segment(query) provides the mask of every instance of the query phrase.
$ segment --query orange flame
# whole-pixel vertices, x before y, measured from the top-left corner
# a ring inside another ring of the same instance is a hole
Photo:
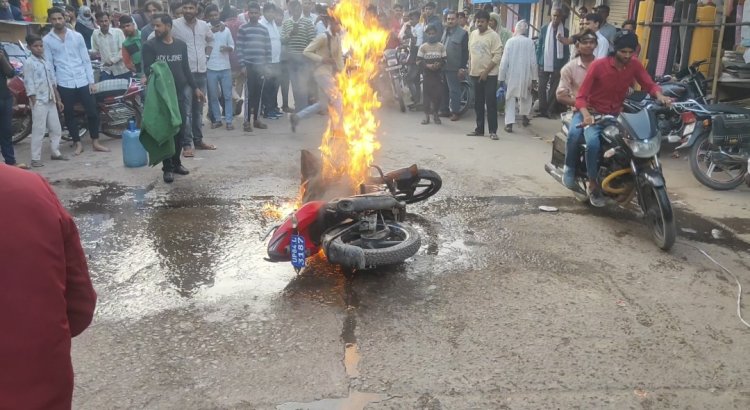
[[[336,81],[341,100],[341,112],[337,112],[335,103],[329,106],[329,122],[320,147],[322,158],[324,178],[329,181],[347,178],[354,188],[367,178],[368,168],[373,161],[373,154],[381,147],[376,138],[376,133],[379,123],[374,113],[380,106],[376,93],[370,84],[378,72],[380,59],[385,48],[389,33],[380,26],[376,18],[366,13],[366,2],[361,0],[342,0],[331,13],[340,21],[343,33],[343,50],[349,49],[349,56],[346,60],[345,69],[337,74]]]

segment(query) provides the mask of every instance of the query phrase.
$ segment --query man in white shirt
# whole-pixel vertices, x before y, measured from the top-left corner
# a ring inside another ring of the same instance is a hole
[[[122,58],[122,45],[125,39],[124,33],[118,28],[112,28],[109,13],[104,11],[100,11],[95,14],[96,21],[100,28],[94,30],[91,40],[92,51],[99,53],[102,65],[101,69],[100,80],[116,79],[129,79],[131,76],[131,72],[125,65]]]
[[[231,32],[221,21],[218,7],[212,3],[204,11],[205,18],[210,24],[214,39],[214,44],[207,63],[207,85],[209,108],[209,117],[212,122],[211,129],[222,127],[220,100],[223,96],[224,115],[227,130],[233,130],[232,76],[229,56],[234,50],[235,46]]]
[[[409,57],[407,63],[408,68],[406,81],[412,98],[412,108],[416,108],[416,105],[420,103],[422,92],[422,86],[420,76],[420,70],[416,63],[417,54],[419,47],[423,44],[424,30],[424,24],[419,22],[421,15],[420,10],[413,10],[408,15],[409,21],[404,23],[399,34],[399,41],[409,44]]]
[[[584,27],[596,33],[597,39],[597,46],[594,52],[595,59],[603,58],[607,57],[609,53],[609,42],[602,34],[599,29],[603,21],[601,15],[594,13],[590,13],[585,16],[584,23]]]
[[[83,146],[80,141],[78,120],[75,115],[74,106],[78,103],[83,104],[88,122],[88,130],[91,137],[94,151],[109,152],[110,150],[99,143],[99,119],[96,104],[91,94],[95,91],[93,71],[87,48],[82,35],[67,27],[65,21],[65,11],[57,6],[48,10],[48,19],[53,28],[43,39],[45,59],[52,64],[55,69],[59,94],[64,105],[64,114],[69,134],[74,142],[74,155],[79,155],[83,150]]]
[[[281,72],[280,60],[281,54],[281,37],[279,28],[275,21],[277,13],[282,13],[273,3],[269,2],[262,7],[263,17],[262,15],[258,22],[268,30],[271,43],[271,62],[268,66],[263,92],[261,97],[262,113],[264,118],[273,119],[277,119],[283,115],[278,106],[279,77]]]

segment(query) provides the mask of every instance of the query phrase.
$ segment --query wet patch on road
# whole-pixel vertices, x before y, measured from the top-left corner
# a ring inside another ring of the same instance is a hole
[[[350,274],[330,266],[322,259],[310,258],[308,267],[297,276],[289,263],[273,263],[266,261],[265,243],[259,239],[277,221],[263,214],[265,204],[284,200],[273,196],[243,196],[240,190],[227,189],[215,190],[208,187],[175,188],[168,192],[155,192],[152,186],[135,188],[89,181],[63,181],[57,185],[72,189],[92,189],[85,199],[75,201],[68,207],[77,220],[95,284],[100,295],[97,320],[135,319],[179,308],[207,307],[206,320],[226,320],[220,311],[235,302],[243,305],[243,313],[249,320],[272,317],[280,301],[303,301],[332,307],[341,314],[341,364],[349,384],[349,397],[324,399],[303,403],[291,402],[278,405],[279,409],[359,408],[388,399],[389,395],[360,392],[369,389],[360,376],[360,341],[357,337],[358,315],[378,304],[391,304],[395,306],[429,305],[436,290],[433,278],[477,272],[507,275],[517,261],[522,266],[574,276],[581,269],[572,254],[569,260],[562,260],[542,244],[537,248],[514,246],[514,242],[529,236],[528,229],[543,230],[547,224],[563,224],[572,216],[590,215],[598,218],[590,223],[620,240],[628,238],[641,242],[651,242],[648,230],[636,211],[617,207],[598,209],[577,203],[572,197],[438,197],[426,203],[410,206],[407,221],[419,230],[424,247],[404,264]],[[679,235],[688,239],[744,250],[749,247],[716,223],[682,209],[676,209]],[[531,228],[517,225],[528,215],[543,223]],[[653,319],[639,311],[636,322],[644,326],[653,326]],[[542,213],[539,206],[551,206],[560,210],[555,213]],[[612,286],[606,278],[596,286]],[[712,233],[716,228],[724,232],[718,237]],[[550,242],[576,238],[549,238]],[[664,271],[660,265],[653,269]]]
[[[288,263],[272,263],[265,261],[265,243],[259,239],[276,221],[262,213],[263,205],[281,200],[272,196],[242,196],[239,191],[195,188],[177,188],[165,193],[155,193],[152,186],[128,187],[88,180],[65,180],[53,182],[55,186],[77,189],[97,188],[84,199],[75,201],[68,207],[78,222],[84,247],[88,254],[95,282],[105,295],[98,311],[103,316],[138,316],[181,305],[197,298],[209,300],[234,294],[248,293],[261,302],[282,293],[289,297],[297,295],[326,304],[349,306],[344,288],[352,283],[334,269],[315,269],[316,274],[296,276]],[[410,206],[407,221],[421,231],[423,246],[416,256],[405,265],[387,268],[414,280],[424,276],[484,268],[510,255],[490,248],[500,242],[512,241],[517,233],[507,227],[505,222],[511,218],[542,213],[540,206],[554,206],[560,212],[543,214],[552,223],[571,214],[588,215],[609,220],[634,222],[625,229],[618,228],[613,231],[615,238],[634,237],[644,241],[652,240],[637,210],[611,206],[599,209],[580,204],[570,197],[448,197]],[[748,246],[720,225],[683,209],[676,208],[676,217],[679,235],[688,239],[725,246],[737,250],[747,250]],[[415,286],[414,293],[404,294],[404,303],[425,291]],[[724,221],[733,226],[750,226],[750,220]],[[601,230],[613,229],[606,224],[601,224]]]

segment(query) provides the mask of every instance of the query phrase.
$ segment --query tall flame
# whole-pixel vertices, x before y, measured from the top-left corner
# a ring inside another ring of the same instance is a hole
[[[326,180],[339,180],[347,177],[353,187],[364,181],[368,172],[368,168],[373,161],[373,155],[381,146],[376,140],[376,132],[379,124],[374,111],[381,106],[371,82],[378,73],[380,59],[385,48],[389,33],[380,26],[376,18],[366,13],[366,2],[361,0],[343,0],[332,10],[332,15],[340,21],[344,34],[342,48],[350,51],[345,63],[345,69],[337,74],[336,81],[341,100],[341,112],[337,111],[333,102],[329,107],[329,122],[320,147],[323,163],[323,175]]]

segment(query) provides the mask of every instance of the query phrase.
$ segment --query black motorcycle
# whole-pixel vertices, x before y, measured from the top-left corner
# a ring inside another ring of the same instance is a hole
[[[398,49],[388,49],[384,51],[383,62],[385,74],[389,81],[390,87],[393,97],[398,104],[401,112],[406,112],[406,106],[404,96],[404,91],[406,87],[406,68],[402,47]],[[408,53],[405,57],[408,58]]]
[[[707,89],[707,80],[699,69],[702,65],[707,64],[707,60],[701,60],[692,63],[687,69],[677,73],[675,77],[669,76],[657,77],[656,82],[661,88],[664,95],[671,98],[675,102],[683,102],[691,100],[697,101],[702,104],[708,104]],[[686,120],[682,113],[672,107],[661,107],[654,110],[656,125],[665,142],[676,143],[682,139]],[[644,92],[635,92],[628,99],[640,101],[642,106],[653,102],[653,98]]]
[[[692,120],[685,126],[683,142],[676,150],[690,149],[689,160],[692,173],[699,182],[715,190],[729,190],[735,188],[744,182],[750,187],[750,176],[748,172],[750,165],[750,109],[726,104],[703,104],[694,100],[690,100],[683,103],[674,103],[675,109],[685,113],[689,113]]]
[[[594,117],[595,123],[603,127],[601,135],[601,149],[598,173],[604,195],[620,204],[627,204],[636,196],[652,233],[655,242],[662,250],[669,250],[674,244],[676,237],[676,227],[672,209],[658,156],[661,145],[661,137],[656,126],[654,111],[661,108],[655,104],[650,104],[644,107],[627,100],[624,104],[625,109],[618,117],[607,115]],[[563,170],[565,159],[567,132],[572,115],[567,114],[563,119],[563,130],[555,135],[551,163],[545,164],[545,170],[563,185]],[[578,153],[580,157],[579,166],[576,170],[576,187],[574,191],[576,197],[581,203],[588,200],[586,186],[588,181],[585,160],[586,144],[580,146]]]

